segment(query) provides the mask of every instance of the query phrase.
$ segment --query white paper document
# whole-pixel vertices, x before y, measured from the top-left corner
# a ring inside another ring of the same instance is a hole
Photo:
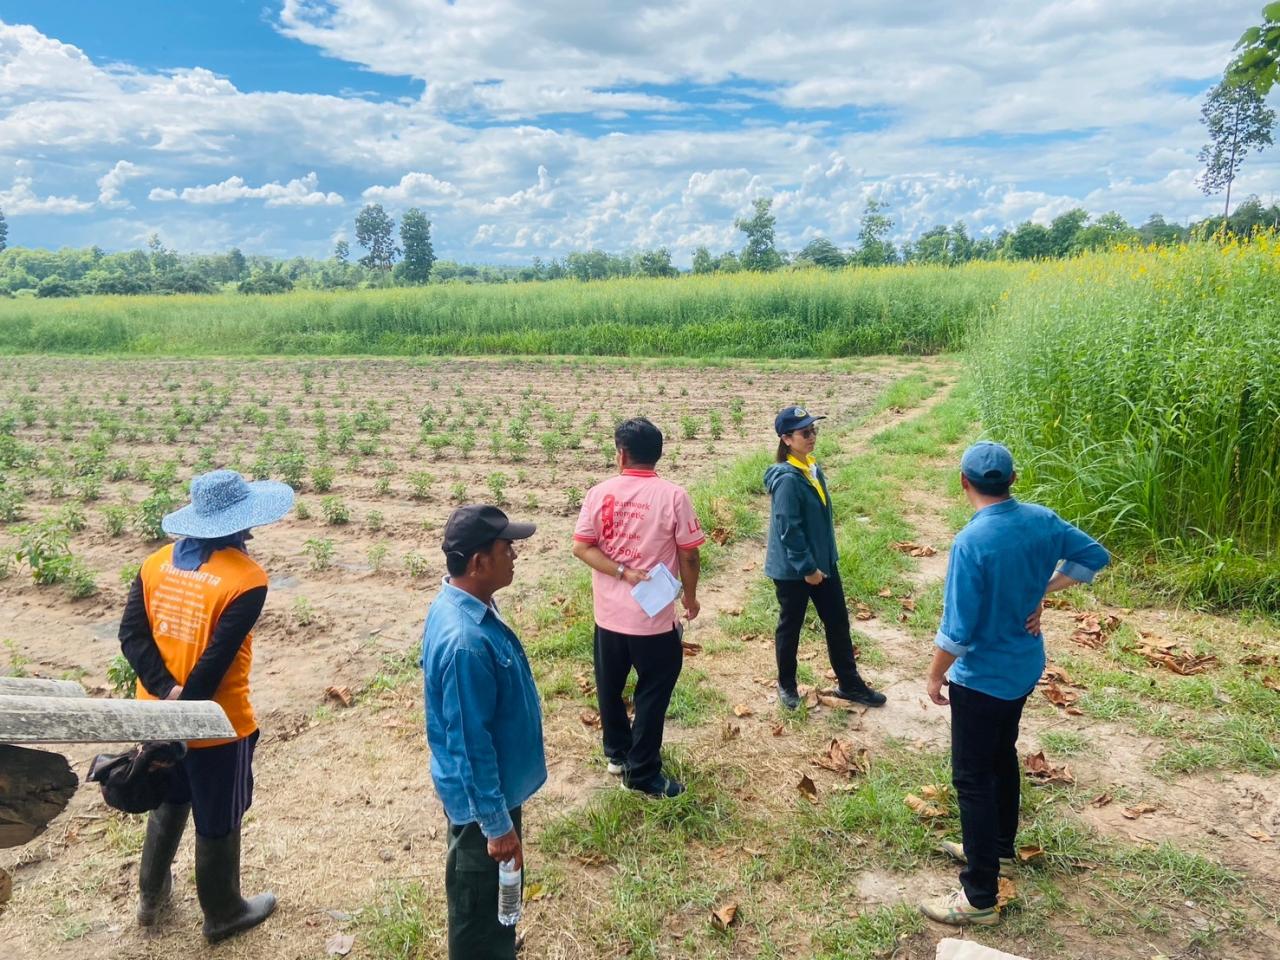
[[[631,594],[650,618],[658,615],[676,599],[681,590],[680,582],[663,563],[659,563],[648,571],[650,578],[632,587]]]

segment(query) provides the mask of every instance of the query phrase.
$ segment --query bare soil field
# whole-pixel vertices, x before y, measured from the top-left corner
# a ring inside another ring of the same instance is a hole
[[[254,696],[263,730],[254,807],[245,823],[244,886],[275,888],[282,907],[266,925],[217,949],[223,957],[321,958],[351,940],[350,957],[442,957],[444,820],[430,787],[414,646],[441,573],[438,530],[455,502],[505,497],[509,512],[540,523],[504,600],[529,648],[544,698],[550,782],[527,808],[528,881],[522,956],[538,958],[651,957],[929,957],[948,930],[919,919],[913,904],[954,886],[955,868],[932,848],[958,831],[945,762],[948,714],[926,702],[923,685],[948,542],[964,516],[949,481],[957,449],[977,431],[952,385],[956,371],[942,361],[713,366],[519,361],[144,362],[0,361],[3,409],[18,419],[12,435],[41,459],[7,468],[7,488],[21,490],[21,517],[0,529],[0,548],[19,551],[25,523],[79,509],[88,523],[69,540],[100,589],[74,601],[66,584],[35,586],[25,562],[0,581],[0,672],[75,677],[105,696],[126,572],[156,546],[137,531],[137,506],[161,487],[167,462],[177,481],[212,465],[297,471],[291,452],[304,451],[299,497],[311,513],[265,529],[250,547],[272,576],[272,591],[255,640]],[[1029,703],[1019,749],[1034,762],[1024,793],[1022,867],[1002,926],[965,935],[1030,958],[1280,958],[1277,791],[1270,719],[1279,709],[1280,630],[1266,621],[1128,604],[1120,586],[1071,595],[1045,617],[1053,670]],[[703,526],[726,533],[711,553],[691,648],[668,724],[669,758],[691,789],[674,804],[646,803],[605,774],[595,727],[583,579],[568,552],[576,495],[611,472],[613,419],[639,412],[654,418],[669,438],[663,473],[706,491]],[[864,673],[891,698],[879,712],[837,710],[816,700],[828,677],[816,623],[802,645],[801,680],[815,691],[798,715],[783,715],[773,693],[772,611],[757,537],[732,534],[734,505],[762,517],[764,497],[717,498],[716,479],[743,455],[772,447],[772,413],[793,398],[831,415],[822,456],[832,480]],[[0,916],[0,953],[20,958],[203,956],[189,840],[177,856],[176,910],[154,936],[144,937],[131,922],[143,820],[110,812],[88,788],[41,838],[0,856],[17,881],[13,900]],[[98,462],[104,479],[95,499],[82,498],[77,467],[114,427]],[[1184,676],[1160,661],[1160,654],[1216,658]],[[932,786],[936,812],[922,818],[904,800]],[[128,501],[128,522],[112,537],[103,508]],[[95,746],[66,749],[82,776]],[[354,694],[350,708],[324,692],[335,685]]]

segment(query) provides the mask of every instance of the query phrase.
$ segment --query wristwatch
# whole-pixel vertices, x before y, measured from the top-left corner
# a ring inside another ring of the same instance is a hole
[[[618,564],[617,567],[616,576],[618,579],[622,579],[624,575],[626,568],[624,564]]]

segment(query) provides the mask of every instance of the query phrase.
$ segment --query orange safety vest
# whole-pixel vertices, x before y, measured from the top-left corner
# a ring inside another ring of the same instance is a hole
[[[227,607],[245,592],[269,584],[265,571],[245,553],[232,547],[218,550],[196,571],[182,571],[172,566],[173,544],[154,552],[143,564],[140,572],[146,610],[156,645],[168,670],[178,683],[183,685],[210,642],[216,624]],[[212,698],[223,708],[239,739],[249,736],[258,728],[249,697],[249,678],[252,661],[252,632],[246,638]],[[187,743],[193,749],[232,742],[227,740],[196,740]],[[135,692],[139,700],[156,700],[139,681]]]

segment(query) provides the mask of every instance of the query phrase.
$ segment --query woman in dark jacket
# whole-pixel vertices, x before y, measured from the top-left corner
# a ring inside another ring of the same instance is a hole
[[[798,708],[800,701],[796,687],[797,649],[810,599],[824,625],[829,658],[839,684],[833,695],[872,707],[885,704],[885,696],[869,687],[858,673],[852,645],[848,612],[840,578],[832,508],[825,478],[813,455],[817,434],[816,421],[826,418],[812,415],[802,406],[787,406],[775,417],[775,430],[779,438],[775,464],[766,471],[764,483],[772,499],[765,572],[774,581],[781,612],[775,634],[779,701],[790,710]]]

